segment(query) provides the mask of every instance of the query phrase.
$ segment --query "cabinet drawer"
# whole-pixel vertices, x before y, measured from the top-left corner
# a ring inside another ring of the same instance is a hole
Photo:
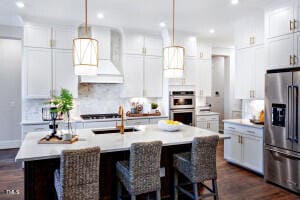
[[[134,120],[130,119],[132,120],[127,120],[126,125],[129,126],[144,125],[150,124],[149,123],[149,119],[132,119]]]
[[[259,129],[250,127],[244,127],[244,129],[242,133],[246,135],[249,135],[262,138],[263,136],[263,129]]]
[[[235,132],[240,130],[240,127],[237,125],[229,123],[224,123],[224,130],[234,131]]]
[[[196,117],[196,121],[212,121],[219,120],[219,115],[207,115],[205,116],[199,115]]]

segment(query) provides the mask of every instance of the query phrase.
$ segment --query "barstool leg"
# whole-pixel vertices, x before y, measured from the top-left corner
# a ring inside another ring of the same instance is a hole
[[[178,173],[176,169],[174,171],[174,200],[178,200],[178,188],[177,190],[178,182]]]
[[[118,179],[117,184],[117,200],[121,200],[122,188],[121,183]]]
[[[214,195],[214,200],[218,200],[219,198],[218,199],[218,194],[217,181],[216,180],[212,180],[212,183]]]
[[[136,196],[135,195],[131,195],[131,200],[136,200]]]
[[[198,186],[198,184],[197,183],[193,183],[193,188],[194,196],[195,198],[193,199],[198,200],[199,199]]]
[[[161,197],[160,190],[157,190],[156,193],[156,200],[161,200]]]

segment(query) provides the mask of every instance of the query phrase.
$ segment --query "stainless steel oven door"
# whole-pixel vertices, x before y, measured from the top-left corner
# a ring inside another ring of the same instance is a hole
[[[184,124],[192,126],[195,126],[195,109],[178,109],[176,110],[170,110],[170,116],[171,120],[182,122]]]
[[[171,95],[170,98],[170,109],[174,109],[191,108],[195,108],[195,96],[187,96],[189,95],[185,96],[185,95],[180,96],[180,95],[178,96],[174,95],[176,96]]]

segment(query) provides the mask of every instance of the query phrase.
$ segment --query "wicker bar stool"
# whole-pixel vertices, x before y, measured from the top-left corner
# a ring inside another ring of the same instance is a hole
[[[131,200],[135,200],[137,195],[156,191],[156,199],[160,200],[160,191],[161,187],[160,178],[160,162],[162,145],[162,141],[155,141],[146,143],[148,142],[135,143],[131,144],[130,151],[130,161],[118,161],[116,164],[116,168],[118,180],[118,189],[117,198],[121,200],[121,193],[122,195],[121,187],[122,189],[121,183],[122,183],[131,196]]]
[[[215,200],[219,199],[218,198],[217,182],[216,181],[217,177],[216,162],[216,148],[219,140],[219,136],[215,135],[213,136],[194,138],[192,144],[191,152],[187,152],[174,155],[173,165],[175,169],[174,182],[174,199],[177,200],[178,198],[178,190],[188,196],[192,199],[196,200],[211,196],[213,196]],[[189,183],[178,184],[178,171],[182,174],[188,179]],[[211,193],[199,196],[198,185],[199,183],[206,189]],[[193,184],[193,194],[182,187],[189,184]],[[212,180],[212,189],[203,183],[208,180]]]
[[[66,150],[62,151],[60,159],[60,169],[55,170],[54,174],[55,186],[56,191],[58,200],[80,200],[84,199],[93,200],[99,200],[99,178],[100,156],[100,147],[94,147],[90,148],[75,150]]]

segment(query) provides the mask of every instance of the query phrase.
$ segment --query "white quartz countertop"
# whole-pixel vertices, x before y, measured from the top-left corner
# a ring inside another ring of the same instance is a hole
[[[99,119],[83,120],[83,119],[79,117],[75,117],[71,119],[72,123],[74,123],[78,122],[79,123],[97,122],[114,121],[118,121],[122,119],[120,118],[113,118],[103,119]],[[147,119],[164,118],[168,118],[168,116],[164,115],[160,115],[162,116],[151,116],[133,117],[124,117],[125,120],[130,120]],[[25,120],[21,122],[21,125],[36,125],[43,124],[47,124],[50,122],[44,121],[26,120]]]
[[[227,119],[222,121],[225,123],[230,123],[234,124],[247,126],[256,128],[260,128],[260,129],[264,128],[264,125],[257,124],[251,123],[249,119]]]
[[[137,132],[127,132],[122,135],[120,133],[100,134],[97,135],[93,133],[91,129],[78,129],[77,132],[80,140],[72,144],[38,144],[38,140],[48,134],[48,132],[42,132],[28,133],[23,142],[15,159],[17,161],[27,161],[47,159],[54,158],[58,158],[63,150],[68,149],[78,149],[99,146],[101,149],[101,153],[129,150],[132,143],[137,142],[148,142],[158,140],[162,141],[164,146],[178,145],[191,143],[194,137],[202,137],[212,135],[219,135],[220,139],[224,139],[231,138],[227,135],[221,134],[214,132],[194,127],[183,125],[179,131],[173,132],[166,132],[159,129],[157,125],[140,125],[135,128],[142,130]],[[108,127],[103,129],[109,129]]]

